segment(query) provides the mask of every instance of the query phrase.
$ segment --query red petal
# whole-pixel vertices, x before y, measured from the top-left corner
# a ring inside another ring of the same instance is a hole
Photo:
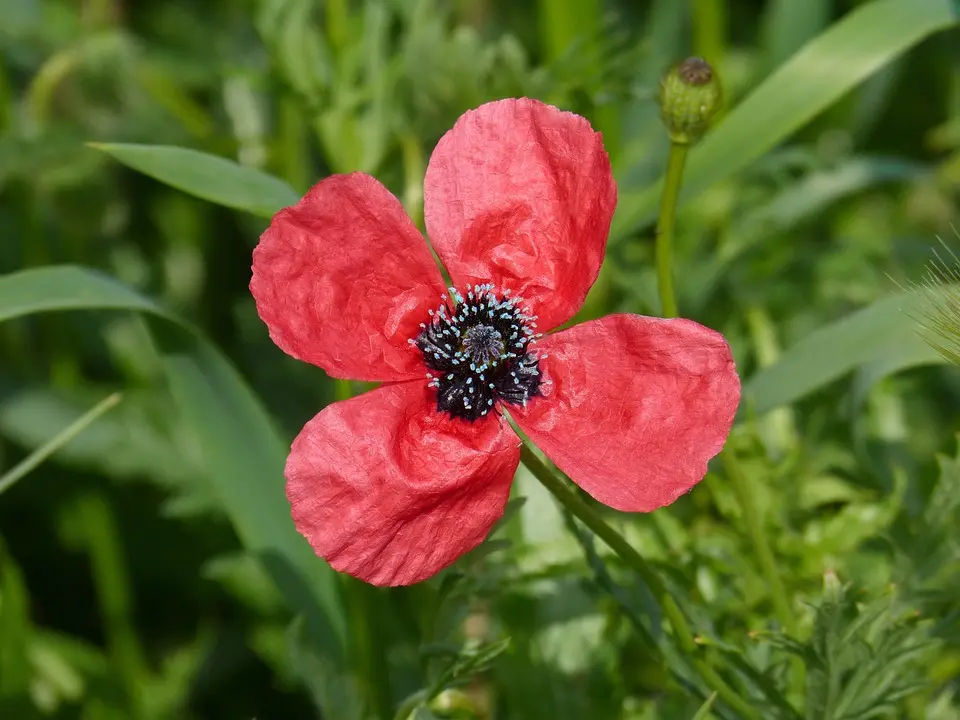
[[[704,477],[708,461],[722,449],[739,403],[740,383],[727,342],[719,333],[686,319],[669,320],[623,314],[604,317],[543,338],[535,347],[548,356],[540,362],[546,379],[542,398],[534,398],[526,408],[510,409],[519,426],[570,478],[600,502],[623,511],[649,511],[670,504]]]
[[[253,276],[250,285],[259,313],[276,344],[291,356],[320,366],[332,376],[372,381],[389,381],[424,376],[421,352],[406,341],[416,336],[429,308],[438,306],[446,288],[423,239],[394,196],[374,178],[360,173],[330,176],[313,187],[299,203],[278,213],[262,236],[253,256]]]
[[[287,492],[296,528],[307,538],[315,551],[335,568],[376,585],[408,585],[430,577],[479,544],[502,515],[519,458],[519,439],[497,414],[473,424],[436,413],[434,396],[421,382],[385,386],[352,399],[330,405],[310,421],[295,440],[286,466]]]
[[[425,178],[425,220],[430,238],[456,285],[491,283],[521,296],[539,318],[540,329],[549,330],[570,318],[580,308],[599,271],[616,202],[616,187],[600,133],[595,133],[584,118],[524,97],[490,103],[464,114],[438,144],[431,157]]]

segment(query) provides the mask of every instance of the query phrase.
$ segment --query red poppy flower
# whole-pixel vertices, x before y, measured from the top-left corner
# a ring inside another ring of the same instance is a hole
[[[427,232],[456,287],[447,290],[424,240],[395,197],[374,178],[360,173],[331,176],[314,186],[298,204],[277,214],[254,252],[251,292],[275,343],[292,356],[319,366],[333,377],[382,382],[380,388],[329,406],[308,422],[294,442],[286,467],[287,491],[296,527],[333,567],[377,585],[408,585],[433,575],[482,542],[504,509],[519,460],[519,439],[501,414],[504,409],[562,471],[600,502],[623,511],[648,511],[669,504],[699,481],[729,433],[741,390],[728,345],[720,334],[694,322],[618,314],[541,336],[574,316],[598,274],[616,201],[616,187],[601,138],[584,118],[526,98],[488,103],[463,115],[437,145],[426,172],[424,201]]]

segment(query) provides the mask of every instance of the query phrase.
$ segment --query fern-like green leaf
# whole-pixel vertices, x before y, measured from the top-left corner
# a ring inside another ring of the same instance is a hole
[[[929,623],[921,622],[917,613],[894,594],[859,603],[831,571],[825,575],[823,596],[817,608],[812,636],[805,642],[783,636],[773,637],[773,642],[783,650],[802,659],[806,667],[807,680],[805,717],[809,720],[859,720],[894,716],[901,710],[900,701],[920,688],[919,673],[923,669],[925,659],[935,643],[929,632]]]

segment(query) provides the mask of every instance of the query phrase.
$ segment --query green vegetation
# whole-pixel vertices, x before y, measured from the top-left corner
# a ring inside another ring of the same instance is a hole
[[[960,720],[960,289],[960,71],[960,5],[950,0],[140,0],[3,0],[0,32],[0,717],[98,720],[323,718],[327,720],[544,719]],[[324,405],[364,389],[285,356],[270,340],[248,292],[251,251],[271,216],[327,174],[361,170],[381,178],[422,227],[423,174],[433,146],[462,112],[494,98],[529,95],[580,113],[602,132],[618,181],[620,199],[604,267],[579,320],[621,311],[661,316],[654,237],[670,146],[657,103],[661,73],[689,54],[707,56],[722,81],[725,106],[705,136],[686,153],[670,263],[678,313],[724,332],[734,351],[745,389],[738,423],[705,481],[670,507],[645,515],[620,515],[567,488],[536,456],[519,470],[507,514],[487,541],[436,578],[408,588],[377,589],[332,571],[295,532],[284,492],[283,465],[293,435]],[[614,528],[638,557],[609,548],[605,528]],[[560,485],[557,502],[532,472]]]

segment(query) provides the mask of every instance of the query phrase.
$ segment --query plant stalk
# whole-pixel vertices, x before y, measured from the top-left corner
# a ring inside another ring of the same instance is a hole
[[[641,577],[656,597],[669,621],[681,650],[690,657],[691,664],[707,685],[728,705],[749,720],[760,720],[760,715],[727,684],[706,661],[682,612],[658,574],[624,538],[602,518],[600,514],[542,462],[526,444],[521,449],[521,461],[564,507],[610,547],[633,570]]]
[[[670,318],[676,317],[678,313],[673,281],[673,247],[674,241],[676,208],[689,145],[683,143],[671,142],[666,175],[661,199],[659,216],[657,225],[655,246],[659,296],[661,303],[661,313],[663,317]]]

